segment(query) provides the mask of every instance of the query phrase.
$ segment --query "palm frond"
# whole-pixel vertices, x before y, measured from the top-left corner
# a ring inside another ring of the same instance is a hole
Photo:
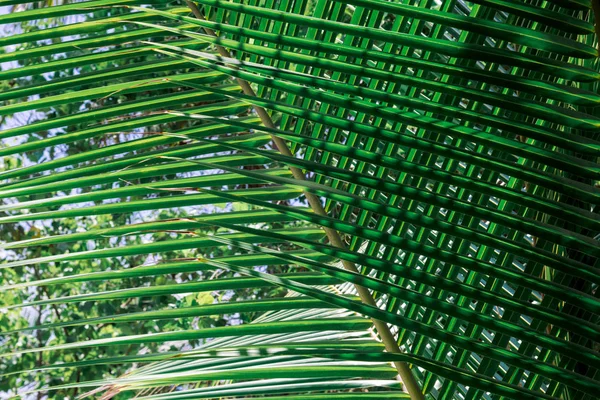
[[[41,7],[25,1],[3,0],[0,5],[24,10],[0,16],[0,24],[18,27],[0,40],[4,47],[0,114],[3,166],[0,185],[3,262],[0,266],[1,316],[0,375],[11,385],[24,384],[23,396],[45,392],[50,396],[159,399],[216,398],[331,399],[593,399],[600,387],[599,319],[600,141],[598,41],[591,2],[584,0],[520,1],[504,0],[395,2],[380,0],[249,1],[201,0],[186,2],[99,0]],[[104,375],[86,379],[85,371],[105,367]],[[81,314],[70,315],[71,306],[81,307]],[[21,340],[33,332],[35,341]]]

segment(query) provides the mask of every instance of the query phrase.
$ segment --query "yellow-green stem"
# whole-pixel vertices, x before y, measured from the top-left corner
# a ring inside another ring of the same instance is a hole
[[[423,400],[424,396],[408,364],[403,362],[393,362],[395,367],[406,389],[412,400]],[[387,351],[391,353],[401,353],[398,343],[385,322],[372,318],[373,323]],[[303,192],[310,206],[315,213],[323,216],[327,214],[317,196],[308,192]],[[346,249],[345,244],[337,231],[329,228],[323,228],[331,244],[339,249]],[[362,302],[371,306],[377,307],[375,300],[367,288],[358,285],[354,286]],[[252,106],[265,126],[269,128],[276,128],[270,116],[264,108],[257,106]],[[277,136],[271,135],[273,142],[280,153],[286,156],[294,157],[286,142]],[[256,94],[248,82],[242,79],[234,78],[246,95],[256,97]],[[290,171],[296,180],[307,180],[301,169],[290,166]],[[203,15],[193,2],[186,0],[187,4],[197,19],[203,19]],[[359,272],[355,264],[342,259],[343,268],[352,272]],[[221,56],[231,58],[229,51],[222,46],[216,45],[217,50]],[[208,28],[202,28],[209,35],[217,37],[215,32]]]

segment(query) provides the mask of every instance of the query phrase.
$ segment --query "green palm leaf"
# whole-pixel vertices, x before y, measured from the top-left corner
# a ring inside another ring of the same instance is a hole
[[[446,1],[323,0],[154,2],[103,0],[49,5],[3,0],[0,23],[13,31],[1,37],[0,136],[1,241],[0,290],[7,295],[0,302],[0,394],[25,396],[166,399],[212,398],[373,399],[594,399],[599,390],[600,280],[600,141],[598,41],[591,2],[583,0],[519,1],[508,0]]]

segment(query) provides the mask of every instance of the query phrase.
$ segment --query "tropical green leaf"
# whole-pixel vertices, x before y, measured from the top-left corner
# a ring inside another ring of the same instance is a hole
[[[196,0],[174,1],[106,0],[43,2],[0,0],[0,74],[0,397],[143,399],[148,400],[236,398],[373,400],[378,399],[595,399],[600,388],[600,113],[600,69],[597,31],[599,7],[588,0],[517,1],[513,0],[435,1],[352,0]]]

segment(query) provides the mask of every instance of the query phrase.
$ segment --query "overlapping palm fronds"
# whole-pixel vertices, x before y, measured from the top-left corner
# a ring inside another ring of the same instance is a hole
[[[40,347],[3,348],[4,376],[90,368],[96,365],[132,365],[129,374],[98,380],[37,385],[50,396],[83,387],[90,396],[154,399],[268,396],[297,399],[431,398],[436,399],[593,399],[600,388],[599,319],[600,191],[597,40],[591,2],[584,0],[521,1],[505,0],[450,1],[318,0],[201,0],[183,3],[99,0],[22,11],[0,17],[2,25],[77,15],[82,20],[0,38],[11,52],[0,54],[0,62],[37,61],[1,71],[2,79],[20,80],[39,74],[52,74],[46,83],[18,84],[0,94],[2,116],[51,110],[48,118],[3,130],[1,155],[21,159],[35,152],[46,152],[46,159],[1,171],[2,226],[35,225],[49,235],[4,240],[1,246],[8,258],[0,267],[3,292],[45,290],[43,298],[5,304],[6,313],[19,313],[25,307],[58,308],[71,303],[126,303],[145,298],[209,292],[223,295],[202,304],[56,320],[25,327],[8,327],[1,335],[155,321],[227,316],[225,325],[145,332],[116,331],[109,337],[86,339],[84,334]],[[68,354],[114,346],[127,346],[127,354],[108,358],[95,351],[65,364],[40,362],[35,369],[17,370],[18,358],[31,354]],[[283,287],[289,296],[226,301],[233,292]],[[65,232],[55,227],[91,218],[91,228]],[[166,349],[173,342],[202,343],[196,348]],[[99,217],[126,214],[127,222],[103,222]],[[94,265],[95,272],[73,273],[71,265]],[[148,278],[165,275],[177,278],[160,286]],[[122,265],[122,260],[133,257],[160,261]],[[258,316],[243,325],[232,322],[239,314]],[[93,285],[97,282],[115,282],[114,291]],[[161,216],[160,210],[176,210],[177,218]],[[54,272],[37,278],[30,270]],[[70,70],[95,65],[88,73]],[[80,145],[85,151],[59,150]],[[150,352],[149,344],[166,345]]]

